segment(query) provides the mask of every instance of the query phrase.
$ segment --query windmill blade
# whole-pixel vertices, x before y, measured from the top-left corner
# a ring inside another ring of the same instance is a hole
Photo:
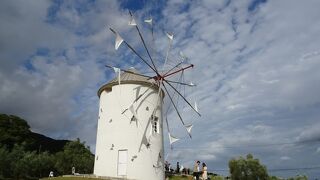
[[[155,47],[155,43],[154,32],[153,23],[153,19],[150,17],[149,19],[145,19],[144,22],[150,25],[151,27],[150,31],[151,30],[152,39],[152,43],[154,48],[151,47],[151,53],[154,54],[152,53],[156,52]]]
[[[129,49],[135,54],[148,66],[158,75],[159,74],[157,70],[152,67],[142,56],[138,53],[137,52],[135,49],[124,40],[122,39],[120,35],[119,36],[122,40],[119,44],[117,47],[117,42],[117,41],[116,39],[116,44],[115,46],[117,51],[117,48],[118,47],[119,47],[122,42],[124,42]],[[111,31],[117,35],[118,33],[114,30],[111,28],[109,28]]]
[[[123,38],[119,35],[120,34],[111,28],[108,28],[116,35],[115,44],[115,50],[117,50],[123,41]]]
[[[196,86],[196,85],[191,82],[192,83],[185,83],[176,81],[168,80],[167,81],[169,82],[182,85],[189,86],[191,87]]]
[[[120,78],[121,80],[120,76],[121,72],[119,68],[113,67],[114,72],[117,74],[118,78],[118,83],[120,86]]]
[[[138,33],[142,42],[147,53],[150,59],[154,69],[157,75],[159,75],[159,72],[158,72],[153,60],[146,45],[146,44],[142,35],[137,24],[135,26]],[[133,19],[133,15],[129,10],[129,13],[132,19]]]
[[[173,41],[173,34],[168,32],[166,32],[167,37],[171,40],[169,41]]]
[[[177,64],[165,73],[163,76],[165,76],[173,70],[182,64],[184,62],[181,62]]]
[[[166,33],[168,38],[171,39],[169,41],[169,45],[167,50],[164,64],[162,69],[164,70],[164,68],[167,62],[170,50],[172,45],[173,35],[171,35],[167,33]]]
[[[178,138],[173,136],[169,133],[168,132],[169,138],[170,145],[171,145],[175,142],[181,139]]]
[[[199,113],[198,106],[197,105],[197,101],[196,103],[195,101],[194,106],[195,111]]]
[[[169,73],[167,73],[161,77],[165,78],[172,75],[185,70],[191,68],[195,67],[193,66],[195,65],[191,64],[185,67],[183,67],[173,72]]]
[[[169,98],[176,111],[177,115],[178,113],[179,118],[184,126],[185,126],[185,124],[180,114],[180,113],[177,108],[174,102],[173,101],[173,100],[170,94],[169,94],[167,89],[164,83],[162,82],[164,89],[165,87],[165,91],[166,91]],[[189,133],[188,131],[188,133],[191,139],[191,135]]]
[[[119,69],[121,70],[119,71],[121,71],[132,74],[139,76],[145,77],[148,78],[155,78],[150,76],[149,76],[137,73],[130,71],[118,68]],[[112,68],[113,70],[114,67],[113,66],[105,65],[105,67]]]
[[[190,138],[193,138],[191,136],[191,132],[193,125],[191,124],[189,125],[187,125],[185,126],[189,134]]]
[[[191,83],[190,81],[189,86],[197,86],[192,82]]]
[[[116,35],[115,44],[115,50],[117,50],[120,46],[124,40],[119,34],[120,33],[118,33],[114,30],[112,28],[108,28]]]
[[[133,26],[137,26],[137,24],[133,16],[132,15],[130,16],[130,20],[128,24],[128,25]]]
[[[130,45],[125,41],[123,41],[129,48],[133,53],[134,51],[134,55],[135,54],[149,67],[157,74],[158,74],[158,71],[151,66],[140,54],[138,54],[136,50]]]
[[[187,55],[186,57],[184,53],[180,51],[179,54],[182,60],[183,61],[184,61],[188,60]]]
[[[173,100],[166,87],[164,83],[162,82],[163,87],[164,87],[166,92],[168,96],[176,111],[178,115],[180,120],[181,120],[182,124],[185,125],[185,124],[180,114],[180,113],[177,108],[174,102],[173,101]]]
[[[177,89],[170,84],[170,82],[169,82],[165,79],[164,78],[164,82],[166,82],[174,91],[178,93],[181,98],[182,96],[182,99],[196,112],[200,117],[201,115],[190,103]]]

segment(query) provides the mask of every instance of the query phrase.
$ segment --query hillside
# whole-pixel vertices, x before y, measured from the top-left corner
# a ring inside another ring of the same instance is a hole
[[[55,153],[62,150],[66,143],[71,142],[67,140],[56,140],[37,133],[32,132],[26,120],[20,118],[20,117],[12,115],[0,114],[0,146],[4,146],[10,150],[16,145],[23,145],[26,150],[31,151],[47,151],[51,153]]]

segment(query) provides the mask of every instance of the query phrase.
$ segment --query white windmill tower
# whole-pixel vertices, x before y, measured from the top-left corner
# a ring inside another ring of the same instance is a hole
[[[149,80],[146,77],[140,76],[136,70],[131,69],[121,74],[119,82],[118,77],[101,87],[98,92],[100,99],[100,109],[97,135],[96,156],[94,170],[94,174],[98,176],[119,177],[124,177],[130,179],[164,179],[163,164],[163,156],[162,113],[162,100],[158,102],[158,92],[159,88],[153,79]]]
[[[170,145],[180,139],[171,134],[167,117],[163,117],[162,105],[165,94],[174,108],[179,118],[191,138],[191,129],[193,125],[185,123],[179,110],[175,97],[186,103],[199,115],[196,102],[193,107],[183,94],[179,92],[178,87],[185,86],[196,86],[192,83],[185,83],[181,77],[179,81],[168,79],[179,73],[182,75],[185,70],[193,67],[193,64],[188,64],[183,61],[184,57],[177,64],[173,65],[166,70],[165,69],[173,39],[173,35],[166,33],[169,40],[169,47],[166,54],[163,67],[161,71],[157,67],[147,47],[137,24],[130,12],[131,18],[129,25],[134,26],[138,33],[150,60],[146,60],[127,42],[114,30],[110,28],[110,30],[116,35],[115,50],[123,43],[146,65],[155,73],[154,77],[141,74],[135,69],[124,70],[109,66],[105,66],[113,69],[116,73],[117,77],[101,87],[98,92],[100,99],[100,106],[97,133],[97,138],[95,158],[94,173],[96,176],[117,177],[130,179],[153,180],[161,180],[165,179],[164,166],[163,123],[164,119],[166,122]],[[151,31],[153,36],[152,18],[144,21],[151,25]]]

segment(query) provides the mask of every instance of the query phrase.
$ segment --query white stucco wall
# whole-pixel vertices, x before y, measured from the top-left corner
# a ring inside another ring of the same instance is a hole
[[[162,100],[160,97],[158,107],[155,114],[158,118],[158,133],[152,133],[151,121],[149,125],[148,124],[153,111],[157,106],[156,105],[158,98],[158,91],[145,85],[133,84],[123,84],[113,86],[110,92],[102,91],[100,98],[100,102],[99,117],[97,131],[97,138],[94,170],[94,174],[98,176],[119,177],[117,173],[118,167],[118,150],[127,150],[128,154],[127,161],[127,175],[123,178],[145,180],[164,180],[164,174],[163,135],[162,137],[163,129],[162,116],[161,112],[162,106]],[[134,105],[137,115],[138,123],[131,121],[132,114],[129,109],[122,115],[122,111],[129,107],[132,103],[140,94],[144,93],[148,88],[148,90]],[[145,144],[141,144],[145,130],[151,146],[148,149]]]

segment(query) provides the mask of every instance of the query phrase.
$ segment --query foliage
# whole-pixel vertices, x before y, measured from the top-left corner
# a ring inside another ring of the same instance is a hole
[[[13,148],[15,144],[22,144],[26,139],[30,133],[30,128],[26,121],[16,116],[10,115],[0,114],[0,144],[6,145],[8,149],[12,149]]]
[[[288,180],[308,180],[307,176],[303,175],[299,175],[295,177],[288,178]]]
[[[231,177],[231,179],[236,180],[254,180],[259,179],[264,180],[268,179],[268,175],[266,167],[263,165],[261,165],[258,159],[254,159],[252,155],[250,154],[248,154],[246,158],[240,157],[236,159],[231,159],[229,162],[229,166]]]
[[[57,153],[56,157],[57,159],[55,166],[58,171],[63,174],[71,174],[71,171],[72,167],[76,167],[76,171],[80,173],[89,174],[87,173],[92,173],[94,162],[94,155],[90,152],[89,147],[85,147],[85,143],[81,143],[79,139],[75,141],[67,143],[65,147],[64,146],[64,151],[62,152]]]
[[[89,147],[86,147],[84,141],[82,144],[78,138],[76,141],[58,141],[30,131],[30,127],[26,121],[16,116],[0,114],[0,179],[39,179],[39,177],[48,177],[49,171],[54,171],[54,175],[61,174],[71,174],[71,170],[74,165],[78,173],[92,173],[94,160],[94,155],[90,152]]]

